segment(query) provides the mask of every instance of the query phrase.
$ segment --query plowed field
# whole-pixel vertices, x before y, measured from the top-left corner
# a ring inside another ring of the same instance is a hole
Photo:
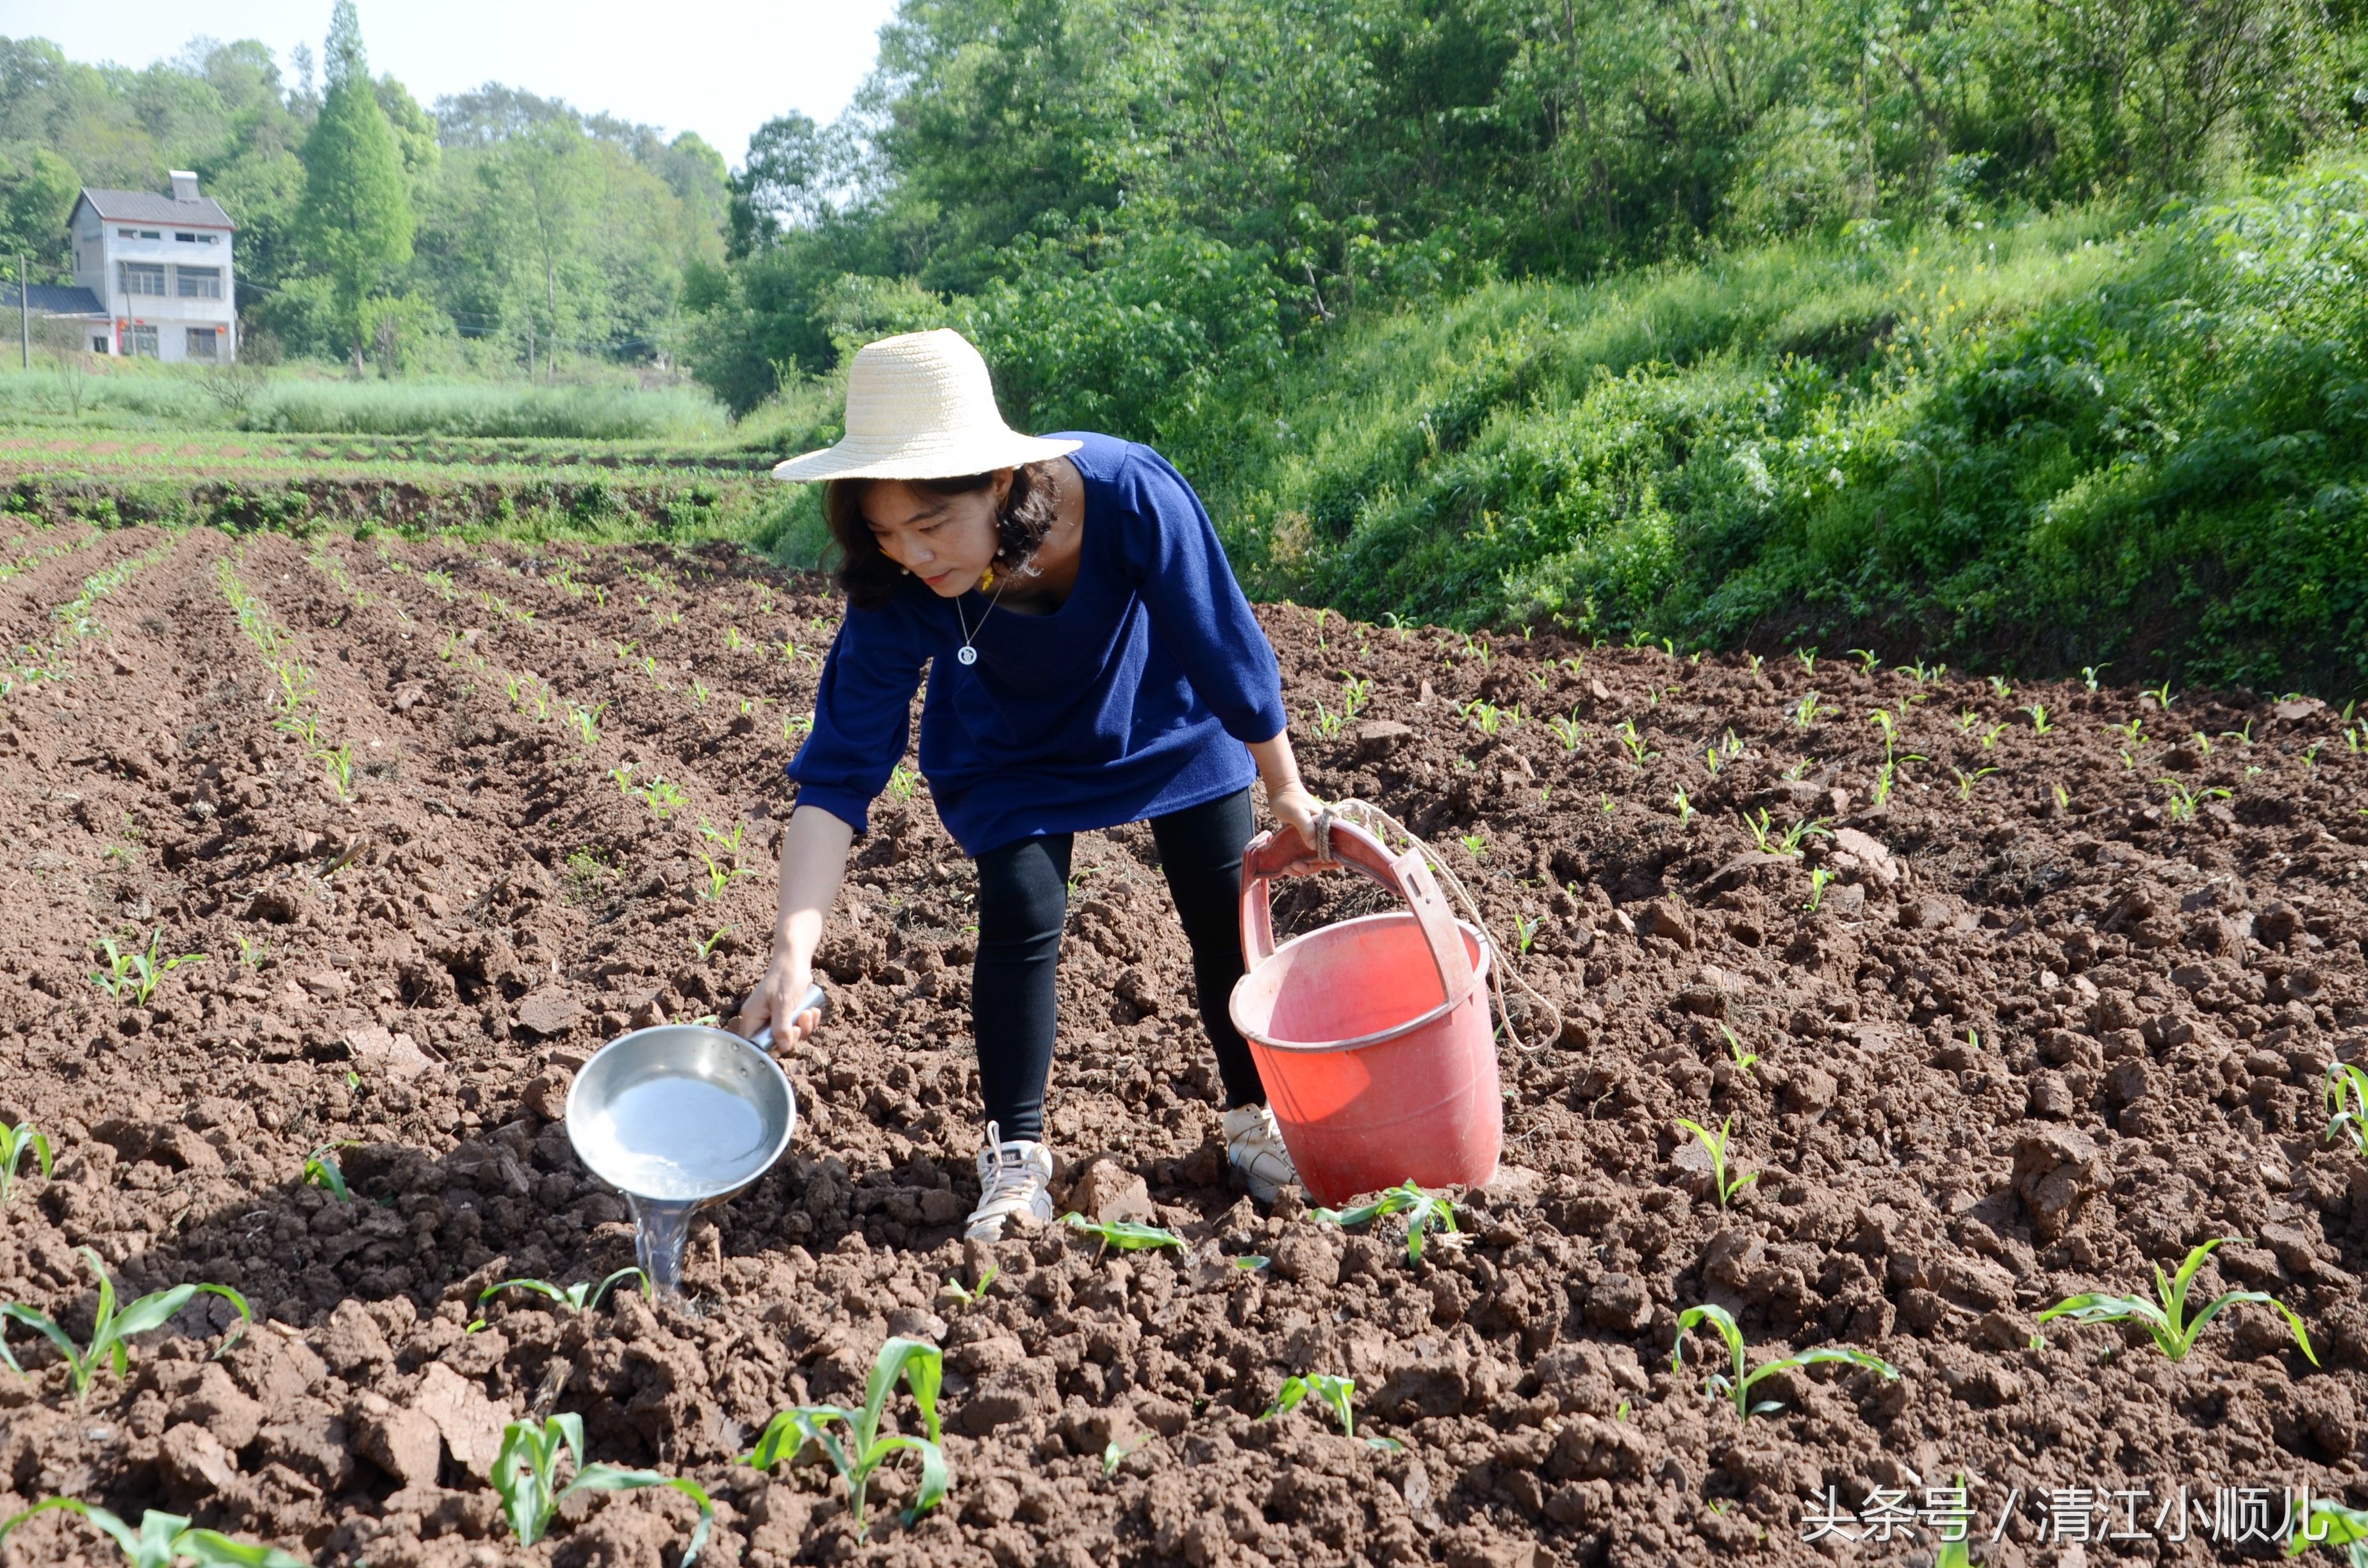
[[[822,958],[839,1012],[788,1064],[805,1114],[789,1158],[694,1233],[686,1306],[620,1292],[581,1317],[521,1291],[476,1306],[498,1279],[596,1280],[632,1258],[623,1205],[577,1167],[558,1117],[573,1069],[633,1023],[729,1012],[762,966],[790,756],[840,608],[821,587],[739,555],[56,528],[9,543],[0,639],[15,650],[0,710],[0,1120],[33,1119],[56,1146],[51,1176],[28,1159],[0,1221],[0,1293],[86,1332],[98,1303],[89,1246],[127,1294],[202,1280],[243,1291],[256,1323],[222,1354],[229,1304],[203,1294],[76,1401],[58,1354],[10,1324],[24,1379],[0,1370],[0,1517],[51,1494],[176,1513],[326,1564],[675,1563],[694,1513],[670,1491],[572,1499],[545,1546],[517,1547],[483,1478],[507,1420],[578,1412],[592,1458],[693,1476],[717,1498],[713,1562],[1468,1564],[1929,1560],[1934,1491],[1968,1475],[1976,1562],[2264,1558],[2292,1487],[2368,1505],[2358,1445],[2368,1390],[2368,1160],[2327,1125],[2321,1084],[2368,1039],[2361,896],[2368,769],[2338,714],[2314,702],[1980,682],[1826,657],[1752,662],[1365,627],[1287,606],[1266,609],[1313,789],[1374,801],[1440,846],[1562,1024],[1516,1000],[1503,1176],[1460,1203],[1464,1242],[1408,1255],[1395,1220],[1343,1230],[1287,1196],[1267,1213],[1225,1186],[1213,1076],[1147,831],[1080,838],[1050,1124],[1071,1207],[1176,1228],[1189,1250],[1107,1256],[1074,1230],[965,1250],[978,1123],[967,1021],[972,872],[906,774],[881,804]],[[858,1401],[874,1351],[895,1333],[944,1346],[949,1498],[908,1526],[909,1464],[891,1465],[862,1541],[826,1468],[737,1462],[786,1404]],[[2132,1329],[2035,1320],[2076,1291],[2135,1294],[2215,1236],[2196,1292],[2266,1291],[2300,1313],[2317,1365],[2269,1306],[2233,1305],[2174,1363]],[[1821,1346],[1871,1351],[1899,1373],[1827,1364],[1760,1381],[1751,1419],[1700,1385],[1726,1351],[1679,1315],[1704,1302],[1737,1316],[1751,1363]],[[1317,1407],[1258,1420],[1287,1374],[1353,1376],[1357,1440]],[[90,1528],[45,1515],[8,1541],[17,1563],[101,1563]],[[1374,905],[1345,875],[1292,882],[1281,904],[1295,928]],[[1684,1119],[1732,1128],[1732,1165],[1758,1176],[1723,1207]],[[2254,1538],[2213,1513],[2227,1488],[2268,1498]],[[99,970],[159,936],[154,991]],[[351,1200],[301,1176],[328,1145]],[[1811,1544],[1828,1494],[1853,1520]],[[976,1305],[944,1290],[1000,1269]]]

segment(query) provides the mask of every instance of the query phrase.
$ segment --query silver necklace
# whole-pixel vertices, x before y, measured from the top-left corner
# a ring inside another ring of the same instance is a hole
[[[966,615],[959,597],[955,600],[958,616],[963,628],[964,640],[956,655],[958,662],[965,666],[976,664],[978,655],[973,644],[976,634],[968,625]],[[1007,573],[1002,582],[998,584],[982,618],[979,630],[983,631],[986,619],[996,607],[1013,573]],[[1015,570],[1031,575],[1040,574],[1034,567],[1031,555],[1030,561]]]
[[[986,619],[997,604],[1012,575],[1024,574],[1032,577],[1042,576],[1042,572],[1034,563],[1035,556],[1042,549],[1041,541],[1037,551],[1032,551],[1028,560],[1006,574],[991,598],[986,610],[983,613],[979,630],[983,631]],[[963,643],[956,654],[958,662],[966,666],[974,665],[979,657],[973,643],[976,635],[968,625],[966,614],[958,597],[956,602],[957,613],[964,632]],[[1057,502],[1059,493],[1056,488],[1054,494]]]

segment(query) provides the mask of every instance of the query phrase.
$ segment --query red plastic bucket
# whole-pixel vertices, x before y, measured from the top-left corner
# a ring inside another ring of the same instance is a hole
[[[1485,933],[1454,917],[1419,849],[1394,858],[1378,839],[1351,824],[1334,823],[1329,833],[1336,861],[1319,861],[1292,831],[1262,834],[1245,851],[1241,924],[1247,971],[1230,997],[1229,1015],[1250,1046],[1280,1130],[1307,1193],[1326,1205],[1408,1180],[1427,1187],[1483,1185],[1495,1175],[1501,1146],[1502,1106],[1486,982],[1491,947]],[[1345,921],[1274,945],[1267,884],[1278,876],[1311,874],[1341,864],[1352,866],[1405,900],[1409,909]]]

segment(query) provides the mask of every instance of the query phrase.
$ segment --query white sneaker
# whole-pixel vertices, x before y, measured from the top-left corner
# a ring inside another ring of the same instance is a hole
[[[995,1243],[1003,1239],[1005,1221],[1018,1218],[1026,1229],[1049,1223],[1053,1217],[1053,1200],[1048,1187],[1053,1173],[1053,1156],[1044,1142],[1027,1140],[1001,1141],[997,1123],[987,1125],[987,1143],[976,1158],[982,1195],[967,1223],[964,1239]]]
[[[1296,1182],[1298,1178],[1291,1157],[1269,1108],[1262,1104],[1238,1107],[1224,1112],[1223,1125],[1229,1162],[1244,1176],[1251,1196],[1259,1202],[1271,1202],[1282,1186]]]

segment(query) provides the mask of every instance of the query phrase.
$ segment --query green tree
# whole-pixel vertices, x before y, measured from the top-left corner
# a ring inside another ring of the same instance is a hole
[[[312,267],[329,280],[338,330],[347,340],[357,373],[361,369],[367,339],[365,305],[411,262],[415,223],[401,153],[368,72],[354,0],[337,0],[326,45],[327,89],[318,119],[304,144],[306,179],[301,246]]]

